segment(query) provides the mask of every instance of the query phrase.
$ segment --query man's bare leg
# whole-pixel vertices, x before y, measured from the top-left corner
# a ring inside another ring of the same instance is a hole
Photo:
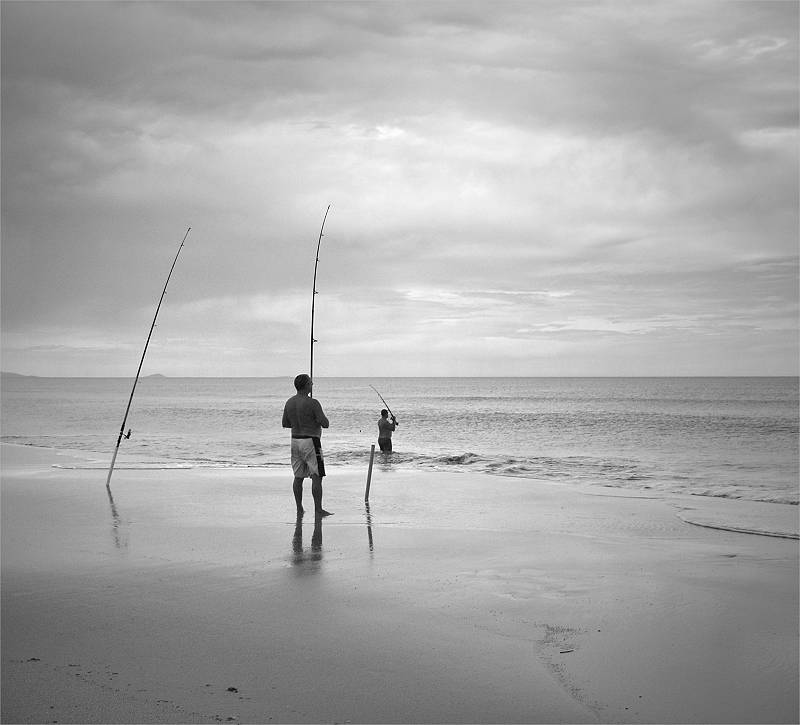
[[[304,509],[302,505],[303,487],[303,478],[294,477],[293,490],[297,508],[298,515],[304,514]]]
[[[315,516],[328,516],[332,513],[325,511],[322,507],[322,499],[323,495],[322,480],[320,476],[316,475],[311,475],[312,483],[312,494],[315,505]]]

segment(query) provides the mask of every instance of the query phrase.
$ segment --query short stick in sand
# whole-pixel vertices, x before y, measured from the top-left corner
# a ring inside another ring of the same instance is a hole
[[[369,501],[369,496],[371,481],[375,448],[375,444],[372,444],[371,447],[370,459],[369,464],[367,480],[365,494],[365,502]]]

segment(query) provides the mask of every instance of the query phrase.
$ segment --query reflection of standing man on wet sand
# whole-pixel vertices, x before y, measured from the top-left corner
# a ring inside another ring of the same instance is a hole
[[[312,568],[317,568],[322,561],[323,557],[322,546],[322,516],[315,516],[314,530],[312,535],[310,551],[305,550],[303,546],[303,534],[302,527],[303,516],[298,513],[294,534],[292,538],[292,555],[291,560],[293,564],[297,566],[304,565],[318,565]]]
[[[329,422],[323,411],[319,401],[311,397],[312,381],[308,375],[302,374],[295,378],[294,383],[297,393],[286,401],[283,414],[282,424],[283,428],[291,428],[292,435],[291,446],[291,459],[294,475],[293,488],[298,514],[304,513],[302,502],[304,478],[311,478],[316,516],[327,516],[331,514],[322,508],[322,479],[325,475],[324,463],[321,447],[321,428],[329,428]]]

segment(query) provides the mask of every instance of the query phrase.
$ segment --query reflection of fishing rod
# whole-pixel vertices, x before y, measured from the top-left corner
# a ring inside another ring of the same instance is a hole
[[[385,405],[388,412],[394,419],[395,417],[385,400],[374,386],[370,385],[370,386],[376,393]]]
[[[120,535],[121,525],[122,521],[117,511],[111,492],[110,486],[107,486],[107,492],[110,502],[112,517],[112,529],[115,542],[116,548],[120,549],[124,547],[125,545]]]
[[[331,205],[328,205],[322,224],[320,231],[316,255],[313,280],[313,288],[311,314],[310,349],[310,368],[309,375],[313,380],[313,369],[314,343],[317,342],[314,338],[314,325],[315,303],[315,297],[318,294],[316,288],[317,268],[319,260],[319,254],[325,221]],[[311,395],[313,398],[313,391]]]
[[[185,234],[174,260],[161,295],[147,339],[134,382],[120,430],[118,440],[113,455],[107,479],[107,488],[110,488],[110,482],[120,444],[124,434],[124,430],[139,377],[147,350],[161,305],[166,292],[167,287],[179,255],[191,228],[189,228]],[[129,430],[125,437],[126,439],[130,438],[131,431]]]

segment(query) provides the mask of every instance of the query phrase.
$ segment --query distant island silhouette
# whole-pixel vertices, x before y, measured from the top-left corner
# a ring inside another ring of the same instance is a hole
[[[18,378],[22,377],[27,378],[35,378],[40,376],[31,375],[27,375],[11,372],[4,371],[0,371],[0,376],[4,377],[13,378],[11,377]],[[164,378],[168,377],[162,374],[157,373],[149,375],[142,377],[153,378]]]

